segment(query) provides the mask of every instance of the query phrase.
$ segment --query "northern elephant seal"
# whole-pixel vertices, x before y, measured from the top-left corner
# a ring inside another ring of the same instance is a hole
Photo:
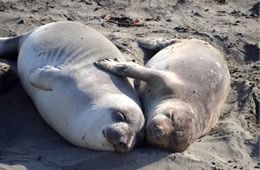
[[[63,137],[74,145],[95,150],[105,151],[128,152],[132,149],[136,142],[144,136],[142,129],[144,125],[144,118],[138,97],[134,89],[131,85],[128,79],[119,77],[105,71],[95,66],[94,62],[100,59],[116,57],[121,60],[125,60],[119,50],[105,37],[93,29],[80,23],[72,22],[57,22],[42,26],[22,35],[12,38],[4,38],[0,39],[0,56],[7,56],[13,54],[18,53],[18,72],[20,80],[25,90],[30,96],[44,120]]]
[[[173,40],[171,46],[167,43],[171,41],[155,41],[149,44],[141,43],[140,44],[152,50],[158,47],[159,48],[166,46],[148,61],[144,67],[134,63],[118,62],[111,60],[102,60],[97,63],[99,66],[115,74],[123,76],[128,76],[137,79],[142,80],[138,91],[140,99],[144,109],[144,113],[147,120],[146,131],[146,138],[150,144],[163,148],[170,149],[174,151],[183,151],[194,141],[208,132],[214,127],[218,119],[221,109],[229,91],[230,85],[230,77],[227,65],[219,51],[215,48],[202,40],[192,39],[184,40]]]

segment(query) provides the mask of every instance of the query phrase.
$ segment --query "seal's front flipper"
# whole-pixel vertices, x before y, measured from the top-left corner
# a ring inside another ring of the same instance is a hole
[[[164,77],[164,73],[158,70],[156,70],[142,66],[132,62],[121,62],[117,60],[107,59],[103,59],[105,60],[99,60],[98,62],[94,63],[101,68],[111,73],[121,76],[130,77],[135,79],[142,80],[148,82],[162,80],[162,77]]]
[[[31,84],[32,85],[43,90],[50,91],[52,91],[54,88],[55,82],[61,75],[61,70],[52,66],[46,65],[48,66],[46,66],[39,68],[35,68],[31,73],[29,77],[29,80]]]
[[[181,41],[182,40],[175,39],[171,39],[155,38],[147,38],[145,39],[141,39],[137,40],[137,42],[140,47],[145,49],[148,50],[157,52],[166,47],[170,45]]]

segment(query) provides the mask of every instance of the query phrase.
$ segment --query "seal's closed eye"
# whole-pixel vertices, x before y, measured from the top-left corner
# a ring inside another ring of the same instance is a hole
[[[127,120],[125,116],[122,112],[118,111],[117,111],[113,113],[112,116],[113,121],[118,122],[126,122]]]
[[[171,112],[166,112],[165,114],[167,118],[169,118],[173,123],[174,121],[174,115],[173,111],[169,111]]]

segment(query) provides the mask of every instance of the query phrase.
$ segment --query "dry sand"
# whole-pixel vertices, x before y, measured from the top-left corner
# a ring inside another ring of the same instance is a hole
[[[69,0],[65,1],[59,0],[0,0],[0,37],[17,35],[44,24],[56,21],[67,20],[77,21],[95,28],[109,38],[130,60],[135,59],[138,63],[143,63],[143,51],[137,47],[136,38],[149,37],[186,38],[192,37],[207,41],[223,51],[230,70],[232,82],[231,91],[223,109],[217,126],[207,135],[198,140],[182,153],[176,153],[151,147],[145,144],[137,147],[128,154],[122,154],[106,152],[97,152],[75,147],[64,140],[42,120],[32,102],[23,90],[19,82],[8,90],[0,94],[0,169],[27,169],[31,170],[62,169],[68,170],[74,169],[187,169],[260,169],[259,152],[259,141],[260,137],[259,120],[259,1],[255,0],[144,0]],[[132,18],[139,18],[142,22],[137,26],[128,27],[116,23],[104,22],[103,17],[106,13],[116,18],[123,14]]]

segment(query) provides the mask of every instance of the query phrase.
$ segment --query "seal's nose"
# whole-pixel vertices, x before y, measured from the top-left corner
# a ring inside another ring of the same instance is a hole
[[[161,137],[163,135],[163,131],[159,128],[155,128],[157,129],[154,129],[154,135],[157,137]]]
[[[164,135],[164,131],[159,127],[154,127],[150,129],[150,131],[151,135],[155,137],[155,138],[159,138],[163,136]]]
[[[134,134],[131,130],[130,128],[121,126],[122,127],[113,126],[112,124],[112,126],[107,128],[103,131],[104,135],[109,143],[111,143],[114,147],[116,152],[125,153],[129,152],[132,148],[133,144]]]
[[[116,152],[125,153],[129,152],[132,148],[133,138],[132,136],[124,135],[117,133],[119,134],[114,133],[113,136],[110,136],[108,134],[108,138],[110,137],[109,142],[112,143],[115,148]],[[114,137],[117,136],[116,138]],[[111,140],[112,139],[114,140]]]

